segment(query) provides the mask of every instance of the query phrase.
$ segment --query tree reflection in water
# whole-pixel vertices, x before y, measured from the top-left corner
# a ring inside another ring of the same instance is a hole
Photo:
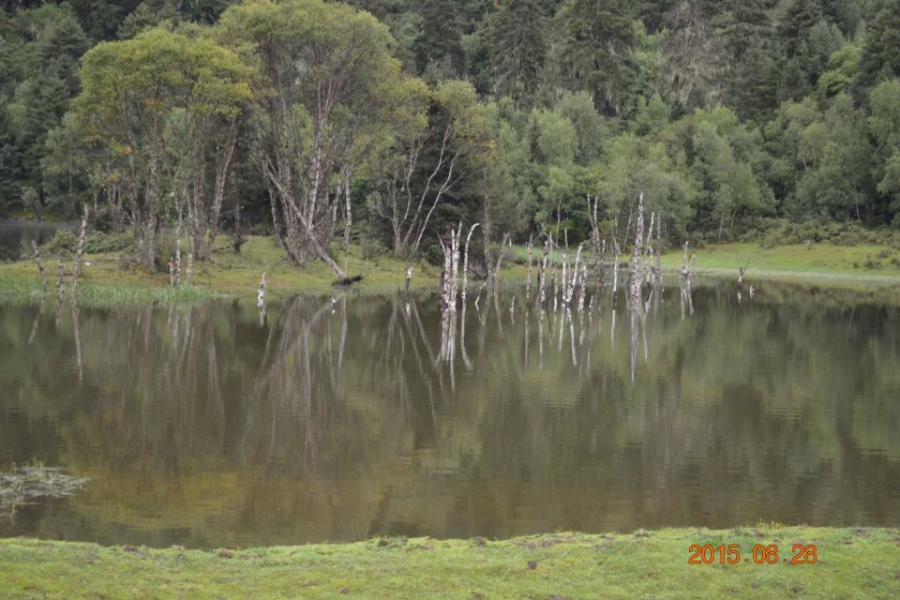
[[[78,309],[50,316],[53,307],[0,307],[0,468],[35,457],[92,480],[83,494],[26,508],[2,533],[163,545],[176,542],[215,546],[357,539],[378,534],[500,537],[559,528],[598,531],[667,525],[730,526],[763,521],[895,525],[900,519],[900,380],[896,368],[900,346],[899,310],[879,297],[771,284],[738,302],[732,288],[698,287],[685,293],[676,288],[644,297],[637,307],[612,308],[611,295],[588,299],[584,312],[528,306],[521,290],[501,290],[442,318],[437,295],[298,297],[270,304],[262,328],[257,307],[221,303],[192,308]],[[507,317],[514,292],[516,315]]]

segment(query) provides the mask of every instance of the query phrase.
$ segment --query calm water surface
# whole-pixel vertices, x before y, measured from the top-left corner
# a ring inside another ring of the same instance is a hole
[[[39,245],[48,242],[58,230],[66,228],[73,229],[75,224],[62,222],[55,223],[8,220],[0,220],[0,262],[16,260],[24,255],[31,256],[31,240],[35,240]]]
[[[299,297],[270,306],[264,323],[254,305],[213,304],[181,311],[154,307],[105,310],[0,306],[0,470],[35,458],[92,479],[82,493],[63,499],[37,502],[0,522],[0,534],[116,543],[218,547],[365,539],[372,536],[499,537],[561,529],[595,532],[667,526],[727,527],[764,521],[821,525],[900,525],[900,310],[856,298],[771,285],[738,304],[732,285],[695,289],[692,314],[672,288],[640,320],[620,306],[614,314],[608,294],[589,316],[523,312],[522,290],[510,315],[511,290],[458,316],[455,322],[442,321],[436,297],[365,296]]]

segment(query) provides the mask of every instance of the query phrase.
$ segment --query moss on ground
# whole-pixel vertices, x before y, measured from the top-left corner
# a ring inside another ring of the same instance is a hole
[[[129,599],[314,598],[541,598],[674,599],[703,598],[770,599],[802,598],[893,599],[900,597],[900,529],[851,529],[768,526],[729,530],[679,529],[600,535],[562,533],[521,537],[506,541],[407,539],[381,539],[349,544],[224,550],[155,549],[18,539],[0,540],[0,596],[12,600],[37,598],[73,600],[103,598]],[[718,553],[714,564],[688,565],[689,545],[694,544],[738,544],[743,559],[737,565],[719,564]],[[755,564],[750,557],[756,544],[778,544],[780,560],[775,564]],[[793,544],[817,545],[816,564],[790,565]]]

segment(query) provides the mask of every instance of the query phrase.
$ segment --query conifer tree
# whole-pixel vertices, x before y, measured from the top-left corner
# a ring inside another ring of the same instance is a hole
[[[632,52],[637,40],[634,24],[631,18],[629,3],[616,0],[566,0],[561,6],[556,18],[556,46],[555,67],[560,83],[574,90],[585,90],[591,93],[598,108],[606,112],[616,114],[622,110],[626,96],[636,76],[636,67]]]
[[[461,44],[461,29],[455,0],[422,0],[419,8],[420,22],[420,34],[415,43],[416,60],[419,72],[423,72],[431,63],[445,63],[456,74],[462,73],[464,61],[464,56]]]
[[[497,96],[507,95],[520,102],[535,90],[545,57],[544,26],[539,0],[506,0],[488,27],[492,70],[492,89]]]
[[[873,86],[882,80],[892,77],[900,77],[900,0],[889,0],[877,14],[868,24],[866,42],[864,46],[860,67],[859,82],[864,87]]]

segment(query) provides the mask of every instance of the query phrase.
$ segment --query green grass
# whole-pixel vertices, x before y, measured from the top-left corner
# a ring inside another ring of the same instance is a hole
[[[829,244],[787,245],[766,249],[757,244],[749,243],[732,243],[719,245],[709,245],[704,248],[690,251],[698,256],[695,272],[727,275],[737,278],[739,268],[750,263],[745,279],[750,280],[756,278],[790,280],[815,280],[851,283],[895,284],[900,282],[900,250],[878,245],[838,246]],[[662,262],[664,268],[681,268],[682,254],[679,250],[664,254]],[[871,268],[867,268],[867,261],[871,261]]]
[[[185,306],[201,304],[218,296],[212,289],[194,285],[155,287],[112,284],[80,281],[77,292],[78,306],[101,307],[126,306],[152,303],[167,306]],[[39,278],[18,274],[6,274],[0,270],[0,303],[8,305],[38,305],[43,297]],[[46,301],[50,303],[55,302],[55,281],[48,283]],[[65,302],[69,302],[69,291],[66,287]]]
[[[731,530],[675,529],[629,534],[588,535],[563,533],[522,537],[500,542],[482,540],[382,539],[350,544],[263,548],[230,551],[132,548],[21,539],[0,540],[0,596],[12,600],[37,598],[74,600],[104,598],[126,599],[317,598],[526,598],[687,599],[700,598],[773,599],[798,598],[895,599],[900,597],[900,530],[787,527],[772,525]],[[778,544],[780,559],[791,558],[794,543],[817,545],[817,564],[754,564],[752,560],[735,564],[688,565],[689,545],[694,544],[738,544],[743,558],[750,558],[754,544]]]
[[[234,254],[227,239],[218,244],[211,261],[196,264],[192,285],[172,289],[166,273],[150,273],[135,265],[129,256],[119,253],[86,255],[84,273],[79,285],[79,304],[103,306],[153,302],[171,305],[190,305],[221,296],[255,297],[262,271],[268,272],[268,300],[278,300],[301,292],[314,293],[329,292],[335,276],[323,262],[312,262],[299,268],[287,261],[273,238],[250,236],[241,255]],[[756,244],[732,243],[705,247],[697,251],[696,273],[736,278],[738,269],[749,262],[747,281],[769,279],[852,287],[893,286],[900,284],[900,251],[885,246],[865,245],[851,247],[826,244],[796,245],[764,249]],[[361,288],[368,292],[384,292],[402,287],[405,277],[405,262],[387,255],[375,258],[363,258],[360,247],[352,246],[346,258],[338,251],[336,257],[347,273],[365,275]],[[0,266],[0,302],[33,304],[41,300],[36,267],[29,259]],[[525,248],[515,246],[508,250],[501,279],[511,281],[524,279]],[[414,266],[413,287],[436,286],[441,270],[422,261]],[[48,273],[49,293],[54,293],[56,262],[54,257],[45,257],[44,266]],[[678,269],[681,264],[681,252],[673,251],[663,257],[664,269]],[[73,269],[70,258],[66,263],[67,275]],[[628,257],[622,256],[622,263],[627,265]],[[541,251],[535,248],[535,261]]]
[[[232,251],[228,239],[216,245],[211,262],[195,262],[191,284],[175,288],[168,286],[168,273],[151,273],[136,265],[126,253],[85,254],[83,274],[78,286],[79,306],[103,306],[154,302],[174,305],[199,303],[218,296],[255,297],[262,273],[266,271],[268,281],[267,300],[275,300],[303,292],[323,292],[331,290],[335,275],[324,263],[317,261],[298,267],[287,261],[273,237],[250,236],[240,256]],[[346,259],[341,252],[335,257],[349,275],[364,274],[363,290],[379,292],[403,286],[405,279],[405,261],[388,256],[364,260],[359,247],[352,246]],[[31,259],[0,265],[0,302],[33,304],[40,301],[41,292],[37,269]],[[423,262],[414,264],[413,287],[436,285],[440,270]],[[42,261],[48,277],[48,298],[55,294],[56,270],[56,257],[46,256]],[[72,257],[64,261],[67,284],[73,268]]]

